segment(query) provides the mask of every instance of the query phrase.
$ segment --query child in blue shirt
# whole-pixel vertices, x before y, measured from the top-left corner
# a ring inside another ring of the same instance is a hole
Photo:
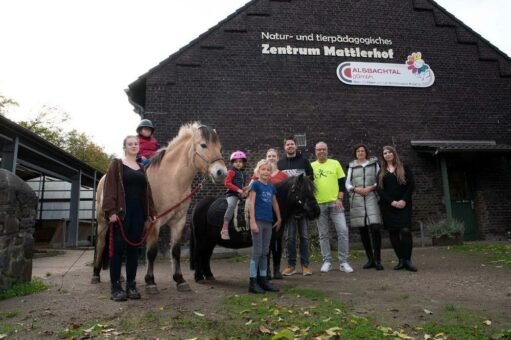
[[[281,217],[278,203],[276,197],[276,188],[270,183],[272,168],[271,163],[267,160],[261,160],[258,163],[254,172],[258,179],[251,184],[249,195],[250,226],[252,237],[252,251],[249,270],[250,272],[250,279],[249,292],[256,293],[263,293],[266,291],[280,291],[268,281],[267,270],[267,256],[269,252],[269,246],[272,232],[272,228],[280,229],[281,223]],[[273,211],[275,211],[276,217],[276,223],[273,225]]]

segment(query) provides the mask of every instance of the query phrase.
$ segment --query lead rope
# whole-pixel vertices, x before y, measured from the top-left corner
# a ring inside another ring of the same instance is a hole
[[[121,235],[124,241],[129,245],[135,247],[139,247],[145,242],[153,227],[156,222],[162,217],[166,215],[189,199],[190,199],[199,191],[200,191],[207,177],[204,177],[200,183],[186,196],[174,205],[169,208],[162,213],[154,217],[140,242],[134,242],[130,241],[127,237],[122,219],[118,218],[116,223],[114,222],[110,223],[109,253],[109,257],[112,258],[114,249],[114,227],[117,223],[121,232]]]

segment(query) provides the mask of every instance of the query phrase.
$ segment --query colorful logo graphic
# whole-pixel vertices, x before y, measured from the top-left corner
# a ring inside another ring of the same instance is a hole
[[[408,65],[408,69],[412,71],[412,73],[417,74],[425,73],[429,68],[429,66],[423,61],[421,52],[416,52],[418,53],[412,53],[412,55],[408,56],[408,58],[406,64]]]
[[[337,68],[337,75],[340,81],[346,84],[351,85],[380,86],[415,87],[428,87],[434,84],[435,78],[434,74],[430,67],[423,61],[421,52],[415,52],[408,56],[404,64],[379,63],[357,62],[342,62]]]

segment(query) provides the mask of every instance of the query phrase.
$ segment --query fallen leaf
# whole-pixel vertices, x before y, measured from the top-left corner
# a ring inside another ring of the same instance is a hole
[[[284,329],[279,331],[270,339],[275,340],[279,340],[283,339],[292,340],[295,338],[293,333],[288,329]]]
[[[165,310],[164,309],[164,307],[162,306],[158,309],[161,311]]]
[[[100,300],[106,300],[108,297],[105,295],[99,295],[98,298]]]
[[[482,322],[484,323],[484,324],[488,326],[491,326],[492,322],[490,320],[486,320]]]
[[[327,322],[331,320],[331,317],[328,318],[321,321],[323,322]]]
[[[427,334],[424,334],[424,339],[427,340],[431,339],[432,338],[431,335]]]
[[[71,325],[72,329],[77,329],[81,327],[81,324],[79,323],[72,323]]]
[[[0,334],[0,339],[5,339],[7,336],[7,334]]]
[[[245,325],[249,325],[253,323],[253,321],[251,318],[249,321],[245,323]]]
[[[287,328],[293,332],[296,332],[301,329],[297,326],[295,325],[289,327]]]
[[[87,333],[92,333],[96,327],[96,325],[94,325],[88,329],[85,329],[84,332]]]
[[[271,334],[271,331],[267,328],[264,326],[260,326],[259,329],[260,332],[264,334]]]
[[[433,312],[427,309],[423,309],[424,313],[425,313],[429,315],[433,314]]]
[[[309,316],[310,315],[309,311],[305,311],[302,313],[306,316]]]
[[[239,311],[239,314],[244,314],[250,312],[250,310],[246,309],[244,311],[243,309],[240,313]]]
[[[200,317],[204,317],[205,315],[199,312],[195,311],[193,313],[198,316]]]
[[[110,333],[116,330],[113,328],[109,328],[111,329],[106,329],[101,332],[104,333]]]
[[[342,312],[340,309],[336,308],[335,310],[336,314],[341,314]]]
[[[255,306],[254,307],[258,305],[257,303],[251,303],[251,306]]]
[[[445,337],[445,333],[444,332],[440,332],[434,335],[436,336],[433,337],[437,338],[441,338]]]
[[[340,335],[340,331],[343,330],[339,327],[333,327],[329,329],[328,329],[325,331],[327,335],[331,336],[331,337],[335,336]]]
[[[268,298],[264,298],[263,297],[262,302],[267,302],[268,300]]]

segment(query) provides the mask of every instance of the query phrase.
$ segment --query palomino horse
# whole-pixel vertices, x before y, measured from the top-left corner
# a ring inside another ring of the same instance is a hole
[[[197,203],[194,207],[192,214],[192,230],[190,242],[190,268],[195,271],[194,279],[198,282],[215,279],[211,271],[210,260],[214,249],[217,243],[225,248],[236,249],[249,247],[253,244],[249,233],[247,238],[241,233],[236,232],[230,227],[230,240],[222,240],[220,234],[221,222],[217,225],[212,225],[208,217],[208,211],[217,198],[207,197]],[[319,218],[320,213],[320,209],[314,195],[315,188],[313,182],[307,177],[302,174],[301,175],[289,178],[276,184],[277,193],[276,197],[281,211],[282,223],[282,229],[286,221],[292,218],[300,218],[304,216],[310,220]]]
[[[177,136],[170,142],[166,148],[160,150],[152,159],[147,171],[147,175],[152,191],[155,208],[160,214],[190,195],[192,181],[198,173],[211,178],[213,182],[221,182],[227,174],[227,170],[221,154],[221,144],[216,131],[197,122],[181,126]],[[187,291],[191,289],[183,278],[180,265],[181,239],[186,220],[187,211],[192,200],[188,199],[168,213],[157,219],[147,238],[147,252],[148,266],[145,278],[146,290],[150,293],[158,293],[154,277],[154,263],[157,253],[157,243],[160,227],[165,224],[169,225],[171,232],[172,254],[174,272],[173,277],[179,291]],[[92,283],[100,283],[100,270],[108,268],[108,245],[107,238],[108,222],[105,218],[102,206],[103,176],[98,186],[96,198],[96,216],[98,224],[98,235],[96,248]]]

